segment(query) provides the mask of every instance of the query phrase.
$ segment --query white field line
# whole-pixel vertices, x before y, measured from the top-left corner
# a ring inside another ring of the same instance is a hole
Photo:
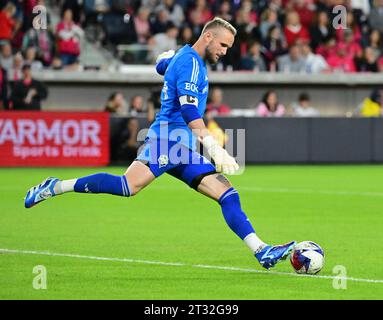
[[[285,272],[269,271],[245,268],[225,266],[219,266],[199,264],[192,264],[176,262],[169,262],[155,261],[136,259],[125,258],[103,257],[64,253],[55,253],[47,251],[20,250],[14,249],[0,249],[0,253],[11,254],[45,255],[48,256],[73,258],[93,260],[120,262],[131,263],[146,264],[181,267],[188,267],[208,269],[219,270],[234,271],[246,273],[254,273],[278,275],[282,276],[301,277],[305,277],[313,279],[347,280],[347,281],[371,283],[383,283],[383,280],[377,279],[368,279],[348,277],[329,276],[313,275],[308,275]]]

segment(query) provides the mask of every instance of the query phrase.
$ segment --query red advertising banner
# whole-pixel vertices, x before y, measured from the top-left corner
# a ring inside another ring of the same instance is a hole
[[[98,166],[107,165],[109,161],[109,114],[102,112],[25,112],[11,111],[9,112],[0,112],[0,166]]]

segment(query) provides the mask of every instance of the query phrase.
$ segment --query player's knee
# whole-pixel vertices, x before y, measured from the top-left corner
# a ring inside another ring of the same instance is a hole
[[[127,178],[127,182],[129,187],[129,195],[132,196],[136,195],[138,193],[143,189],[143,185],[140,184],[134,181],[129,181]]]
[[[142,189],[135,187],[137,186],[132,185],[130,188],[130,197],[134,196]]]

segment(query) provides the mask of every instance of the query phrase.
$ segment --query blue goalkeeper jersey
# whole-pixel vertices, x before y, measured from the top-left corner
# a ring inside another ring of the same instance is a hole
[[[182,144],[193,150],[196,150],[196,138],[192,133],[184,119],[181,113],[181,106],[185,104],[194,105],[198,110],[198,112],[202,118],[205,112],[208,93],[208,81],[206,65],[196,51],[189,45],[184,45],[169,61],[164,76],[164,83],[161,95],[161,108],[149,130],[147,137],[149,139],[164,139],[172,141],[177,141]]]

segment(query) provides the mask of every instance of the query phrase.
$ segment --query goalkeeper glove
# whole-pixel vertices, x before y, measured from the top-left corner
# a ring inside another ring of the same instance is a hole
[[[200,140],[201,142],[207,150],[210,156],[214,161],[217,172],[221,172],[225,174],[231,175],[235,173],[239,168],[239,166],[234,158],[228,154],[228,152],[218,144],[218,143],[213,137],[209,135]]]
[[[163,59],[168,59],[174,56],[175,55],[175,51],[173,50],[170,50],[166,51],[158,55],[156,59],[156,64],[157,64]]]

